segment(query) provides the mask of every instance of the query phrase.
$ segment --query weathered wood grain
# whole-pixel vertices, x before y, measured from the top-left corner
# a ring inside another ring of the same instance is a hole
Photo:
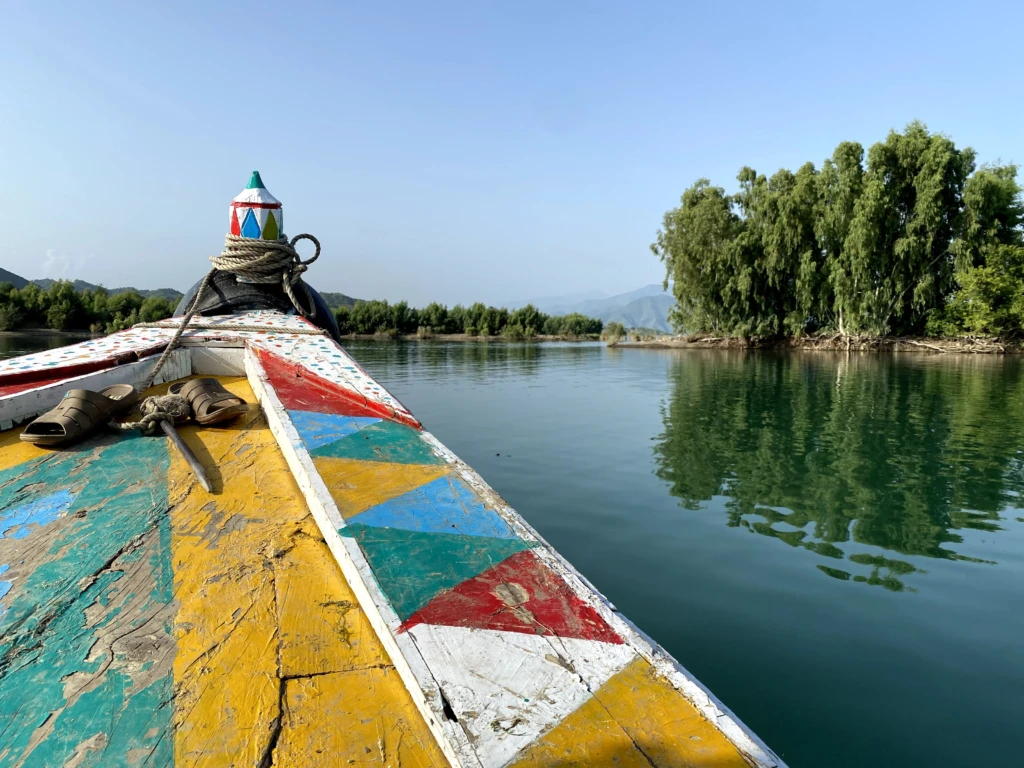
[[[659,765],[782,765],[669,657],[642,637],[473,472],[428,434],[342,401],[334,414],[329,390],[297,392],[293,370],[261,355],[247,355],[251,381],[266,410],[272,428],[328,542],[386,646],[406,661],[397,668],[449,758],[458,765],[504,766],[517,760],[581,710],[614,723],[613,734],[624,760]],[[670,700],[671,717],[662,726],[689,718],[704,728],[707,760],[687,763],[696,753],[670,740],[653,764],[644,750],[659,751],[632,725],[630,704],[612,714],[594,694],[636,664],[653,672],[635,680],[649,689],[633,696],[638,707],[657,690]],[[321,360],[315,352],[298,360]]]
[[[106,435],[62,451],[46,451],[17,441],[16,430],[0,434],[0,564],[8,565],[0,575],[0,765],[36,766],[143,765],[335,766],[354,758],[366,765],[443,766],[447,764],[325,544],[245,380],[224,380],[228,389],[255,405],[238,422],[211,428],[181,427],[182,436],[209,470],[214,493],[206,493],[162,437]],[[375,718],[350,702],[370,694]],[[323,695],[349,697],[347,710]]]

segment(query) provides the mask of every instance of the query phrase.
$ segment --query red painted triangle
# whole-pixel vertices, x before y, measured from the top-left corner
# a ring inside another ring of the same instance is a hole
[[[324,379],[303,366],[282,358],[264,349],[257,349],[257,354],[271,384],[286,410],[299,410],[338,415],[384,418],[420,429],[421,425],[415,420],[397,413],[388,406],[368,399],[359,393]]]
[[[624,642],[595,610],[581,600],[562,579],[529,549],[511,556],[496,566],[436,597],[404,622],[400,632],[419,624],[431,624],[538,634],[600,641],[619,644]]]

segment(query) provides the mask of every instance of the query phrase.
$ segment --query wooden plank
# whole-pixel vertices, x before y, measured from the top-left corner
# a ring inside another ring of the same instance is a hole
[[[272,387],[255,351],[249,347],[246,354],[247,379],[263,409],[270,427],[317,524],[348,583],[393,662],[407,689],[447,759],[457,766],[481,766],[464,731],[446,715],[444,701],[439,688],[409,635],[399,636],[391,629],[399,627],[398,617],[374,581],[370,567],[357,544],[342,537],[339,532],[345,523],[294,426]]]
[[[398,680],[392,664],[340,574],[304,504],[296,504],[298,488],[258,407],[226,429],[183,427],[180,432],[198,455],[207,457],[208,469],[216,484],[212,495],[195,485],[182,461],[176,455],[171,462],[172,519],[178,650],[175,662],[177,728],[174,737],[176,759],[186,765],[263,764],[344,765],[343,755],[359,754],[363,762],[383,766],[397,753],[414,765],[443,765],[437,746],[403,687],[382,685],[371,693],[377,713],[391,718],[391,734],[406,745],[399,751],[379,748],[377,736],[360,710],[317,711],[322,702],[308,693],[319,689],[321,676],[348,675],[339,690],[352,691],[366,682],[366,672]],[[251,403],[257,399],[245,380],[223,380],[228,390]],[[324,747],[337,747],[341,752],[319,751]]]
[[[0,429],[9,429],[15,424],[45,412],[58,404],[67,390],[78,388],[96,391],[111,385],[122,383],[139,384],[145,381],[156,362],[158,356],[152,356],[140,361],[55,382],[0,398]],[[191,356],[187,350],[175,350],[159,374],[157,384],[188,376],[191,372]]]
[[[261,398],[275,433],[351,586],[371,610],[372,623],[391,653],[403,652],[408,666],[397,668],[452,761],[462,765],[503,766],[591,700],[598,689],[629,665],[642,662],[655,671],[658,684],[672,693],[676,712],[706,725],[733,758],[756,765],[777,766],[782,764],[661,649],[651,644],[561,558],[468,467],[430,436],[394,422],[346,424],[331,436],[331,421],[322,419],[314,431],[296,429],[284,404],[274,396],[281,371],[268,374],[263,354],[249,356],[250,376],[266,390]],[[369,507],[370,482],[383,479],[403,490]],[[460,527],[493,526],[496,512],[505,538],[465,535]],[[417,486],[405,472],[441,465],[449,471]],[[325,354],[317,349],[303,355],[301,339],[290,346],[291,359],[322,362]],[[287,400],[305,414],[311,405],[289,392]],[[458,484],[461,493],[442,496],[437,490],[444,484]],[[315,406],[318,413],[330,413],[330,401],[323,397]],[[274,344],[270,338],[252,342],[262,350]],[[332,471],[326,461],[347,462]],[[499,541],[511,542],[507,550],[495,547]],[[506,677],[510,663],[515,670],[514,679]],[[549,610],[548,622],[537,620]],[[620,735],[629,733],[620,722]]]
[[[170,741],[163,739],[171,723],[173,636],[172,580],[167,524],[167,453],[164,441],[125,435],[104,435],[64,451],[48,453],[0,471],[0,566],[3,576],[0,616],[0,761],[10,765],[130,764],[147,760],[163,766],[171,762]]]
[[[0,763],[29,765],[282,765],[335,766],[358,754],[360,765],[442,765],[446,762],[317,529],[258,407],[237,422],[213,428],[181,427],[182,436],[205,464],[215,482],[213,495],[198,488],[180,457],[169,453],[165,438],[111,433],[59,452],[20,443],[13,429],[0,438]],[[325,676],[346,681],[331,689],[372,698],[375,721],[357,708],[319,709],[332,701],[314,696]],[[244,379],[224,382],[229,390],[254,404],[255,398]],[[357,687],[373,682],[372,693]]]

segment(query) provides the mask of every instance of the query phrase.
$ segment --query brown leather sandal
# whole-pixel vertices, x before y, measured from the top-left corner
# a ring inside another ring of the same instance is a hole
[[[193,419],[200,424],[207,425],[222,422],[237,417],[249,409],[244,400],[225,389],[220,382],[212,378],[201,378],[183,382],[174,383],[169,389],[170,394],[180,395],[188,401]]]
[[[93,434],[114,416],[131,408],[138,401],[139,395],[131,384],[118,384],[106,388],[97,393],[88,390],[78,389],[68,391],[57,406],[31,422],[19,436],[22,441],[45,446],[58,446],[81,440]]]

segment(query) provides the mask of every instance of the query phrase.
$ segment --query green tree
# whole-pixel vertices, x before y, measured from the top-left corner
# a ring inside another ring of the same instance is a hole
[[[154,322],[171,317],[176,306],[166,299],[155,297],[145,298],[138,311],[141,322],[149,323]]]
[[[443,305],[433,301],[421,310],[421,324],[436,333],[442,333],[447,332],[448,314],[448,309]]]
[[[677,329],[728,331],[733,327],[733,318],[727,316],[724,304],[730,291],[728,284],[733,280],[740,281],[750,280],[750,275],[731,276],[735,240],[745,227],[732,208],[732,200],[721,187],[713,187],[707,179],[701,179],[683,193],[680,207],[666,213],[652,250],[665,264],[666,272],[665,288],[672,282],[676,303],[668,318]]]
[[[602,338],[613,344],[617,342],[626,336],[626,330],[622,323],[612,321],[606,324],[602,333]]]
[[[847,324],[845,320],[855,315],[856,284],[845,248],[854,214],[855,205],[863,190],[863,147],[856,142],[841,142],[830,159],[826,159],[819,175],[818,193],[814,214],[814,226],[822,257],[815,282],[808,267],[804,285],[816,285],[817,294],[813,301],[813,312],[819,326],[836,328],[842,335],[846,333]]]
[[[343,336],[355,332],[352,320],[352,316],[351,307],[347,306],[339,306],[334,309],[335,318],[339,328],[339,331]]]

